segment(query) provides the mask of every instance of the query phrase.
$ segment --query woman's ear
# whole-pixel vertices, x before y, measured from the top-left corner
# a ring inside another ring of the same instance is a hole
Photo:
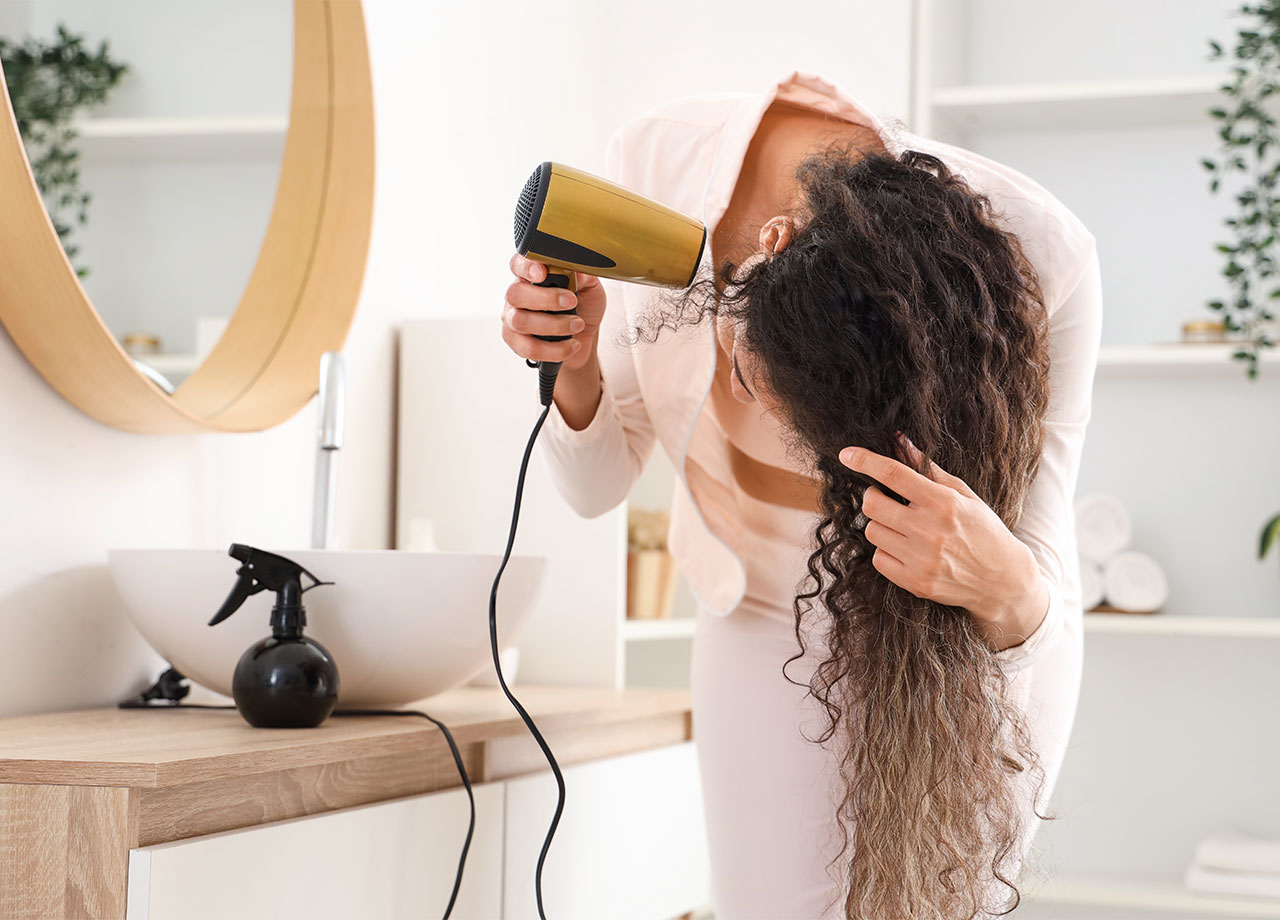
[[[760,246],[771,259],[790,243],[794,226],[792,219],[788,216],[783,215],[772,218],[762,226],[759,239]]]

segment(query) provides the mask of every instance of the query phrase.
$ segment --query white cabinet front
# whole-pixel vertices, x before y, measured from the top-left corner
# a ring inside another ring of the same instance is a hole
[[[567,789],[565,810],[544,867],[544,904],[547,916],[562,920],[667,920],[703,906],[709,901],[707,882],[707,853],[695,748],[692,742],[573,766],[564,770]],[[537,920],[534,886],[535,865],[557,799],[554,778],[547,772],[507,781],[504,920]]]
[[[130,854],[126,920],[292,920],[338,920],[441,917],[448,902],[467,825],[468,807],[464,790],[457,789],[134,850]],[[460,896],[451,918],[462,920],[493,920],[501,916],[503,816],[503,784],[476,785],[477,822]]]

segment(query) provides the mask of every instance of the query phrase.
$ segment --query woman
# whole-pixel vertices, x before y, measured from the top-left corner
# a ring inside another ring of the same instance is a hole
[[[623,126],[609,143],[608,177],[702,219],[712,233],[700,280],[676,297],[579,274],[577,296],[535,286],[546,268],[515,256],[503,314],[503,338],[522,357],[563,362],[542,447],[563,496],[583,515],[599,514],[623,500],[658,442],[682,479],[673,500],[670,546],[700,604],[694,638],[693,703],[711,857],[713,898],[719,920],[838,917],[896,920],[990,916],[1017,905],[1016,875],[1060,766],[1075,708],[1080,674],[1081,610],[1071,507],[1100,333],[1100,287],[1094,238],[1067,209],[1027,177],[968,151],[889,128],[863,106],[818,76],[796,72],[761,95],[684,98]],[[566,342],[544,343],[537,334],[572,335]],[[579,317],[547,315],[576,303]]]

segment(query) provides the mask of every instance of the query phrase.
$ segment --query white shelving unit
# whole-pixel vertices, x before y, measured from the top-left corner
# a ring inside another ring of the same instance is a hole
[[[1219,88],[1231,79],[1223,61],[1206,70],[1209,37],[1230,48],[1229,35],[1244,25],[1225,0],[1180,3],[1178,23],[1144,32],[1160,5],[1136,0],[1018,4],[987,0],[915,0],[911,129],[1013,166],[1063,198],[1099,239],[1106,316],[1080,488],[1116,493],[1135,516],[1135,549],[1150,551],[1165,563],[1180,606],[1170,615],[1087,614],[1081,702],[1051,810],[1062,808],[1036,840],[1057,876],[1038,889],[1030,879],[1025,911],[1029,920],[1280,917],[1280,900],[1199,894],[1185,890],[1181,875],[1199,837],[1217,827],[1244,826],[1264,837],[1280,832],[1270,779],[1280,745],[1257,727],[1274,721],[1271,705],[1280,625],[1267,584],[1252,565],[1252,535],[1275,503],[1272,429],[1280,348],[1260,352],[1261,378],[1250,384],[1231,344],[1153,344],[1176,337],[1180,324],[1191,317],[1213,318],[1203,303],[1220,292],[1213,246],[1232,198],[1210,196],[1198,159],[1214,155],[1216,124],[1208,113],[1226,101]],[[1259,616],[1191,615],[1221,609]]]
[[[1249,897],[1205,894],[1187,890],[1178,879],[1153,877],[1068,877],[1060,878],[1031,895],[1036,903],[1099,907],[1217,918],[1254,917],[1280,918],[1280,901]]]
[[[199,365],[199,358],[194,354],[162,353],[147,355],[136,355],[137,360],[147,364],[166,376],[175,375],[184,376],[193,373]]]
[[[1280,617],[1200,617],[1153,614],[1085,613],[1084,624],[1087,633],[1151,636],[1181,636],[1235,638],[1280,638]]]
[[[1138,370],[1147,369],[1203,370],[1209,372],[1225,371],[1237,375],[1243,373],[1244,364],[1230,357],[1238,348],[1229,344],[1212,343],[1196,344],[1171,343],[1142,346],[1105,346],[1100,349],[1098,365],[1101,370]],[[1259,362],[1269,365],[1280,365],[1280,348],[1263,349],[1259,355]]]
[[[72,123],[80,135],[83,155],[93,158],[172,158],[241,156],[246,157],[280,156],[289,119],[282,117],[234,117],[173,118],[159,117],[122,118],[85,118]]]
[[[988,130],[1040,128],[1092,128],[1195,123],[1204,120],[1206,111],[1221,102],[1219,88],[1228,78],[1218,75],[1203,77],[1174,77],[1138,80],[1046,84],[977,85],[941,87],[934,90],[931,103],[935,130]]]
[[[678,639],[692,639],[695,621],[690,617],[681,616],[662,619],[624,619],[623,632],[624,640],[630,642]]]
[[[228,117],[179,117],[145,116],[120,118],[78,118],[71,124],[79,136],[76,143],[85,161],[115,167],[122,165],[153,167],[186,161],[239,161],[248,165],[264,162],[279,163],[288,130],[288,116]],[[197,368],[199,361],[194,354],[166,353],[139,358],[178,385]]]

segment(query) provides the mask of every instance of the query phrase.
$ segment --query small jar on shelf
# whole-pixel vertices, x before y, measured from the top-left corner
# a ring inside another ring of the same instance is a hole
[[[628,619],[666,619],[672,615],[677,584],[677,573],[674,561],[667,549],[668,512],[664,510],[651,510],[631,508],[628,513],[627,606],[626,614]]]
[[[125,352],[134,357],[149,356],[159,354],[161,350],[161,340],[159,336],[150,332],[133,331],[125,334],[120,340]]]

